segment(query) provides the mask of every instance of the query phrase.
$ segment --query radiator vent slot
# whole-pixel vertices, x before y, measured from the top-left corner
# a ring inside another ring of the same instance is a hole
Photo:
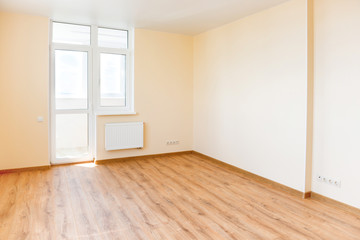
[[[105,150],[109,151],[114,150],[128,149],[139,148],[143,148],[143,126],[144,126],[143,122],[125,122],[121,123],[111,123],[105,124]]]

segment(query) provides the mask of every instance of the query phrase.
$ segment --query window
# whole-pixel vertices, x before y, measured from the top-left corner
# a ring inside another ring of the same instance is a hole
[[[103,28],[98,28],[98,43],[100,47],[118,48],[127,49],[128,47],[128,31],[124,30],[120,30]]]
[[[105,53],[101,53],[100,56],[100,106],[105,107],[113,107],[119,106],[123,107],[126,106],[126,83],[126,55],[119,54]]]
[[[133,114],[133,87],[131,70],[132,58],[132,32],[128,30],[105,28],[101,27],[52,22],[51,59],[51,89],[51,162],[55,164],[93,160],[95,144],[95,115],[112,115]]]
[[[78,25],[53,22],[53,32],[52,39],[53,43],[64,43],[68,44],[85,45],[90,45],[90,35],[91,27],[89,26]]]
[[[53,78],[57,78],[54,82],[55,88],[55,103],[56,109],[88,109],[93,110],[96,115],[109,115],[124,114],[133,112],[133,104],[132,95],[133,89],[131,69],[132,69],[132,35],[130,30],[104,28],[101,27],[52,22],[52,57],[55,64],[52,66]]]

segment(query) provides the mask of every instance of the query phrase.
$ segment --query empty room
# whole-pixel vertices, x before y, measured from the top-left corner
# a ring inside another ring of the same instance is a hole
[[[123,0],[0,0],[0,240],[96,239],[145,240],[243,240],[247,239],[292,240],[314,239],[333,240],[360,240],[360,102],[360,0],[344,0]]]

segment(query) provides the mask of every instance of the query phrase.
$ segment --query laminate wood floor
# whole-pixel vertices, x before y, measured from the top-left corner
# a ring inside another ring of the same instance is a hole
[[[102,165],[84,164],[56,167],[46,170],[4,174],[0,175],[0,240],[45,239],[169,239],[190,240],[199,239],[317,239],[335,240],[360,239],[360,216],[314,200],[304,200],[254,181],[241,174],[193,154],[180,155],[145,159],[110,162]]]

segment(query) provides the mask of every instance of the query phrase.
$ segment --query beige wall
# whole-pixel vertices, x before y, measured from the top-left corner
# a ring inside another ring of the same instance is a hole
[[[134,116],[105,116],[97,117],[97,159],[103,159],[116,158],[128,156],[154,154],[179,151],[192,150],[192,104],[193,98],[192,87],[193,65],[193,38],[188,36],[143,30],[135,30],[135,110],[138,114]],[[8,13],[0,13],[0,97],[1,95],[0,110],[3,114],[0,126],[0,169],[20,168],[45,165],[49,165],[48,138],[48,107],[49,77],[49,55],[48,51],[49,19],[41,17]],[[145,121],[145,147],[140,150],[104,151],[104,124],[108,122],[125,122],[128,121]],[[166,140],[179,140],[179,145],[166,145]],[[46,120],[42,123],[37,123],[37,116],[43,116]]]
[[[192,121],[193,85],[192,81],[193,71],[193,41],[192,37],[188,36],[137,29],[135,31],[135,51],[134,56],[135,60],[134,65],[135,73],[135,110],[138,114],[134,116],[101,116],[97,118],[97,159],[105,159],[181,151],[192,150]],[[126,122],[129,121],[141,121],[145,122],[145,137],[144,148],[139,150],[104,151],[104,124],[111,122]],[[166,140],[180,140],[180,145],[166,145]]]
[[[194,52],[194,150],[301,191],[305,191],[306,133],[307,103],[307,5],[305,0],[293,0],[273,8],[266,10],[232,23],[199,35],[195,37]]]
[[[49,22],[47,18],[34,16],[6,13],[0,12],[0,110],[1,114],[0,123],[0,169],[22,168],[27,167],[49,165],[48,142],[48,94],[49,70],[48,62],[49,56],[48,51],[49,47],[48,42],[48,26]],[[43,123],[37,123],[37,116],[43,116],[45,120]]]
[[[360,208],[360,189],[358,185],[360,181],[360,24],[360,0],[315,0],[315,95],[314,128],[313,191],[326,196]],[[342,181],[341,189],[331,185],[315,180],[317,174]]]

